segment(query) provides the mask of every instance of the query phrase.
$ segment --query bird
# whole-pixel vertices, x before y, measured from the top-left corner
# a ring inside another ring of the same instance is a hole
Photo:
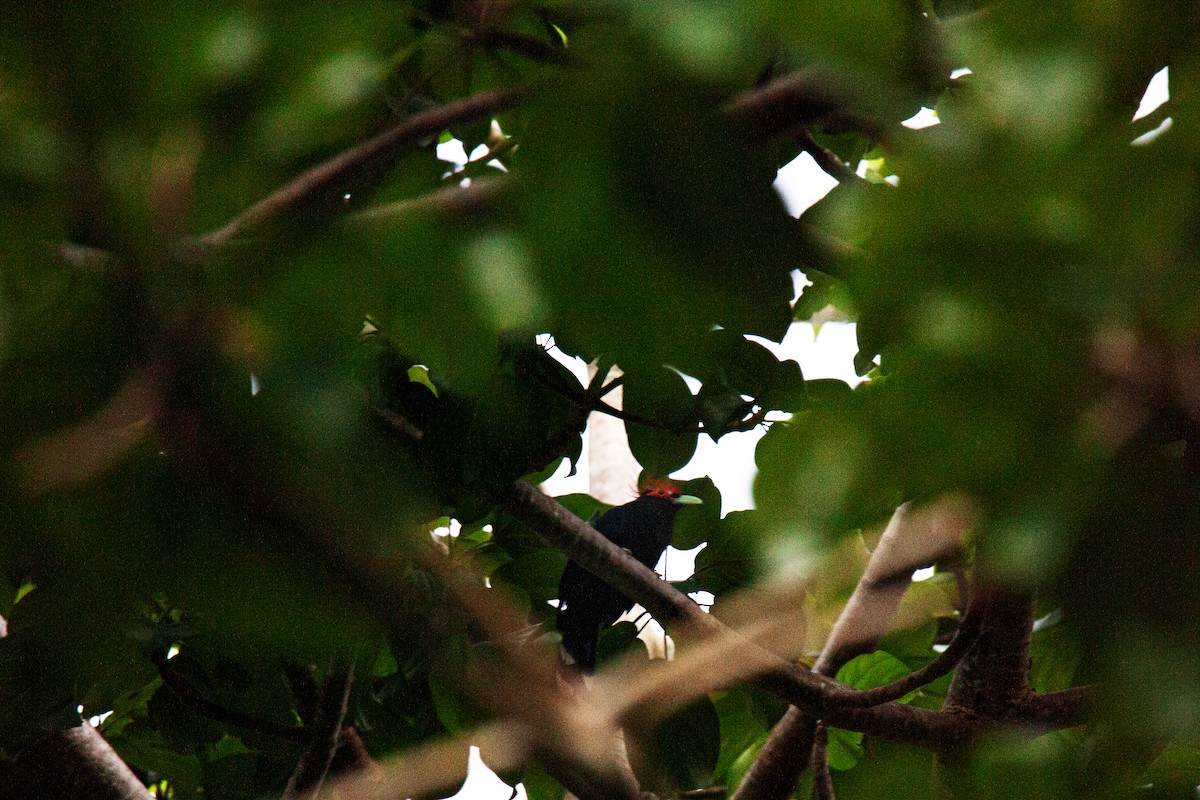
[[[562,637],[562,647],[581,673],[590,674],[595,670],[596,648],[599,631],[609,626],[634,605],[633,601],[573,561],[568,561],[559,581],[556,626]],[[610,509],[593,523],[594,528],[612,542],[628,552],[642,564],[653,569],[672,539],[676,515],[682,506],[700,504],[700,497],[682,494],[678,485],[664,478],[650,478],[644,482],[637,498],[630,502]]]

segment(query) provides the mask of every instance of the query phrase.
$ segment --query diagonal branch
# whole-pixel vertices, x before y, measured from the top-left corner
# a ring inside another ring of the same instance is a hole
[[[423,138],[435,135],[457,124],[494,114],[523,100],[531,93],[527,87],[493,89],[416,114],[395,126],[307,170],[246,209],[222,227],[181,243],[180,253],[200,260],[212,251],[223,248],[239,236],[263,228],[363,166],[397,152]],[[832,116],[870,133],[879,125],[846,112],[858,103],[849,92],[827,77],[801,70],[730,98],[720,109],[725,116],[761,134],[778,135]],[[68,242],[52,247],[55,258],[72,267],[90,270],[106,270],[117,256],[109,252]],[[410,203],[424,205],[424,197],[362,212],[351,219],[364,223],[411,211]],[[482,193],[490,203],[491,192],[434,192],[429,204],[454,206],[461,202],[473,208]],[[812,248],[817,255],[842,251],[836,242],[832,248],[817,241]]]
[[[0,754],[0,798],[83,797],[99,800],[143,800],[147,795],[145,786],[95,728],[81,720],[79,725],[53,732],[11,754]],[[7,621],[0,615],[0,638],[7,636]]]
[[[862,104],[854,91],[831,76],[811,69],[805,69],[782,76],[763,85],[735,96],[725,103],[722,109],[729,118],[744,125],[755,133],[768,136],[786,134],[815,122],[834,122],[867,134],[876,139],[881,138],[881,123],[858,114],[857,110]]]
[[[661,621],[683,621],[704,636],[741,638],[687,597],[558,503],[524,480],[497,488],[492,497],[505,512],[527,524],[544,539],[586,569],[601,577],[618,591],[640,604]],[[756,676],[764,688],[819,715],[830,713],[861,692],[826,677],[800,668],[746,640],[739,651],[745,662],[745,675]],[[840,719],[854,719],[854,729],[878,732],[902,721],[909,737],[926,727],[935,738],[945,733],[945,728],[958,728],[958,723],[947,720],[945,724],[935,721],[936,712],[891,703],[869,709],[840,712]]]
[[[491,90],[414,115],[390,129],[367,140],[310,169],[243,211],[223,227],[201,237],[197,242],[202,250],[222,247],[234,238],[268,224],[351,172],[375,160],[391,154],[425,137],[437,135],[453,125],[491,115],[518,102],[526,93],[524,89],[500,88]]]
[[[852,182],[862,180],[837,154],[817,142],[810,131],[806,128],[801,128],[797,136],[801,148],[808,153],[822,170],[840,182]]]

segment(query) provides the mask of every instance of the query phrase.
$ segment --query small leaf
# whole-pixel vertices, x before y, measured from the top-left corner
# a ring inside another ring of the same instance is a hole
[[[858,764],[864,754],[862,743],[863,736],[861,732],[849,731],[837,728],[827,728],[828,737],[827,756],[828,765],[832,769],[842,771],[850,770]]]
[[[836,680],[858,689],[868,689],[887,685],[908,675],[912,672],[904,663],[889,653],[881,650],[855,657],[838,671]],[[913,697],[911,692],[898,702],[907,702]]]

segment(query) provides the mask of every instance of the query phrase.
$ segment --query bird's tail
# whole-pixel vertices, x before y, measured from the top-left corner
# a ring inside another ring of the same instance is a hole
[[[558,615],[557,626],[562,636],[562,647],[582,673],[589,674],[594,672],[599,625],[597,621],[589,619],[571,611],[569,607]]]

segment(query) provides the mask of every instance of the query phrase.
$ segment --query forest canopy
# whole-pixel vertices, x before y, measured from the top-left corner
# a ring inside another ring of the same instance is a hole
[[[463,781],[469,746],[533,800],[610,798],[1195,797],[1200,772],[1200,286],[1196,251],[1200,133],[1191,116],[1200,61],[1200,5],[1187,1],[691,0],[667,3],[572,0],[297,0],[288,4],[143,2],[11,3],[0,26],[0,486],[0,797],[334,797],[448,797]],[[674,546],[701,549],[692,579],[666,583],[587,524],[606,505],[585,494],[549,498],[536,487],[565,462],[577,468],[589,415],[620,417],[643,475],[668,476],[689,462],[700,438],[760,429],[753,509],[720,516],[721,492],[705,477],[681,485],[705,504],[679,512]],[[595,679],[564,679],[553,602],[568,558],[639,603],[672,634],[673,659],[650,659],[628,621],[602,632]],[[808,378],[760,342],[780,342],[794,322],[834,318],[857,323],[859,385]],[[795,220],[771,187],[778,169],[805,152],[839,185]],[[1166,67],[1170,101],[1133,120],[1149,80]],[[545,338],[593,367],[585,384],[551,354]],[[459,167],[437,159],[436,146],[457,138],[473,158]],[[925,109],[941,124],[917,131],[899,124]]]

